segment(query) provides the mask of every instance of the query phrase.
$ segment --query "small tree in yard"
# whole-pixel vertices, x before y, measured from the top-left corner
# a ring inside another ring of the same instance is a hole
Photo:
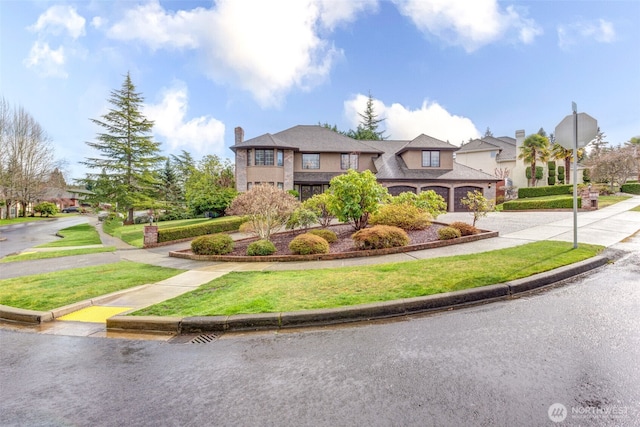
[[[39,213],[41,217],[44,215],[48,217],[51,215],[55,215],[58,211],[57,207],[54,203],[50,202],[40,202],[34,207],[34,211],[35,213]]]
[[[467,192],[467,197],[463,198],[461,202],[470,212],[473,216],[473,221],[472,225],[475,227],[477,220],[483,217],[487,216],[488,212],[492,211],[494,207],[492,202],[484,197],[480,191],[476,190],[472,192]]]
[[[250,225],[250,229],[261,239],[269,239],[271,234],[278,231],[284,227],[292,214],[300,204],[292,195],[271,185],[266,184],[257,185],[234,199],[227,211],[228,215],[237,215],[246,217]]]
[[[330,210],[341,222],[350,222],[357,231],[367,227],[369,216],[377,211],[379,204],[389,196],[387,189],[378,183],[375,176],[371,171],[357,172],[352,169],[346,173],[335,177],[330,181],[329,196],[329,201],[328,205]]]
[[[326,192],[321,194],[317,194],[308,199],[303,202],[303,206],[307,209],[314,212],[317,217],[317,219],[322,227],[325,228],[329,226],[334,218],[334,215],[330,212],[328,204],[329,204],[329,196]]]

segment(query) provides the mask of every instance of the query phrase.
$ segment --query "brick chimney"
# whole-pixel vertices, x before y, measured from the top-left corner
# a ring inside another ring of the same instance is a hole
[[[243,131],[242,127],[236,127],[235,130],[235,145],[241,144],[244,140],[244,129]]]

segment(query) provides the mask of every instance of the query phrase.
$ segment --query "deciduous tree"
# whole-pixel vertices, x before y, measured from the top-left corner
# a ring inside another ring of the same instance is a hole
[[[477,221],[481,218],[487,216],[488,212],[492,211],[494,208],[492,201],[485,198],[481,192],[477,190],[472,191],[474,192],[468,191],[466,197],[461,200],[462,204],[467,207],[467,208],[473,216],[473,221],[472,225],[475,227]]]
[[[387,189],[378,183],[374,174],[368,170],[361,172],[357,172],[351,169],[347,173],[334,177],[330,182],[330,186],[328,191],[329,197],[329,209],[340,221],[351,223],[356,230],[367,227],[369,216],[377,210],[379,204],[389,196]]]
[[[292,195],[269,184],[262,184],[254,186],[249,190],[239,195],[233,201],[227,211],[228,215],[237,215],[246,217],[250,225],[249,229],[253,232],[261,239],[269,240],[271,234],[280,230],[285,226],[290,216],[300,204]]]

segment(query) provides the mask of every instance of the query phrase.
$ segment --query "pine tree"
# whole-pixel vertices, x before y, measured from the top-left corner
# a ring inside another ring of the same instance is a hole
[[[108,113],[102,116],[102,120],[89,119],[95,124],[103,128],[105,132],[97,134],[97,142],[85,142],[100,153],[99,157],[86,158],[82,163],[91,169],[99,170],[101,173],[87,173],[86,182],[100,183],[99,177],[108,179],[108,186],[114,199],[107,202],[116,202],[117,206],[128,212],[127,223],[133,223],[134,208],[151,204],[153,188],[156,182],[155,171],[160,162],[165,159],[160,155],[160,143],[153,141],[151,133],[153,125],[140,111],[144,100],[133,84],[128,72],[120,89],[111,91],[109,102],[112,106]]]
[[[379,120],[374,108],[372,96],[370,92],[369,95],[364,113],[358,113],[361,119],[356,131],[349,131],[349,135],[355,139],[364,140],[383,140],[387,138],[384,135],[384,131],[378,131],[378,125],[385,120],[380,118]]]

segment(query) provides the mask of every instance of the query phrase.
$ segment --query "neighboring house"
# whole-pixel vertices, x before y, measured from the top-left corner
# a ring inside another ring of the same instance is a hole
[[[275,134],[265,134],[245,141],[243,128],[235,128],[235,143],[231,148],[235,155],[236,189],[242,192],[259,183],[269,183],[285,190],[297,190],[302,201],[327,189],[332,178],[352,169],[359,171],[370,170],[375,174],[379,182],[395,195],[405,191],[419,192],[433,190],[444,198],[448,205],[448,211],[466,210],[459,201],[466,196],[468,191],[479,190],[489,199],[495,199],[495,189],[498,178],[454,161],[454,153],[458,147],[423,134],[412,140],[358,141],[321,126],[311,126],[299,125]]]
[[[508,178],[512,186],[521,188],[530,186],[526,176],[526,168],[531,164],[526,164],[522,159],[518,159],[520,148],[525,139],[525,130],[519,130],[515,132],[516,138],[506,137],[484,137],[480,139],[476,139],[462,145],[456,153],[456,161],[467,166],[492,174],[498,178]],[[542,166],[545,170],[545,177],[537,182],[539,187],[547,185],[547,177],[548,171],[546,163],[538,162],[538,166]],[[582,183],[582,173],[584,169],[583,165],[578,165],[578,183]],[[564,166],[564,160],[556,160],[556,166]]]

